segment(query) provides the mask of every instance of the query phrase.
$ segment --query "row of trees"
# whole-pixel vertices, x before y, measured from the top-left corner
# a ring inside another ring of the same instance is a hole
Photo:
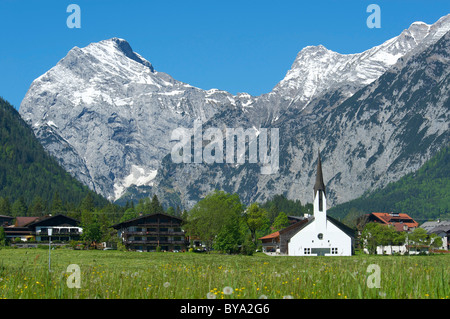
[[[267,234],[284,228],[289,225],[288,215],[302,215],[306,213],[312,214],[312,205],[308,204],[304,206],[298,201],[292,201],[279,194],[261,205],[254,203],[247,207],[241,203],[238,194],[231,194],[221,191],[215,191],[201,200],[189,211],[181,210],[179,206],[164,208],[155,194],[152,198],[141,199],[136,205],[132,202],[127,202],[124,208],[111,205],[103,209],[95,209],[92,199],[88,195],[80,205],[80,212],[67,213],[68,216],[80,220],[83,228],[83,240],[89,243],[104,241],[117,241],[117,236],[111,225],[152,213],[163,213],[183,218],[184,222],[183,228],[189,236],[200,239],[207,244],[207,248],[229,253],[235,253],[242,252],[249,255],[255,250],[258,238]]]
[[[67,211],[61,201],[57,200],[52,203],[50,213],[62,213],[70,217],[80,220],[83,231],[82,240],[87,246],[102,241],[113,242],[118,241],[116,232],[111,228],[113,224],[135,218],[142,214],[163,213],[183,218],[184,222],[183,227],[189,236],[200,239],[207,244],[207,248],[229,253],[238,253],[253,254],[257,245],[257,238],[289,226],[289,221],[286,213],[280,209],[287,210],[289,215],[302,215],[306,213],[311,213],[312,207],[302,206],[300,202],[287,200],[284,196],[277,196],[261,205],[254,203],[247,207],[242,204],[237,194],[229,194],[222,191],[215,191],[200,201],[189,211],[178,208],[169,207],[165,210],[156,195],[151,198],[142,199],[136,204],[128,201],[124,208],[111,204],[101,208],[96,207],[91,196],[87,195],[75,210]],[[24,210],[12,216],[34,216]],[[0,208],[5,205],[5,201],[0,198]],[[3,212],[9,212],[5,208]]]
[[[142,214],[162,213],[182,217],[184,221],[183,228],[189,236],[203,241],[209,250],[213,249],[222,252],[252,254],[258,245],[258,238],[286,227],[290,224],[288,215],[295,215],[312,214],[312,205],[308,204],[304,206],[298,201],[290,201],[280,194],[262,204],[254,203],[247,207],[241,203],[238,194],[231,194],[221,191],[215,191],[201,200],[189,211],[181,211],[180,207],[164,209],[156,195],[151,198],[142,199],[136,204],[128,201],[124,208],[110,204],[102,208],[95,207],[93,198],[88,194],[79,205],[77,210],[69,211],[64,211],[64,207],[60,201],[54,201],[51,212],[63,213],[70,217],[80,220],[83,231],[82,239],[87,245],[103,241],[118,241],[116,233],[111,227],[113,224],[135,218]],[[423,246],[438,247],[442,245],[442,239],[436,235],[428,235],[424,229],[418,228],[410,233],[396,231],[393,227],[376,223],[368,223],[361,215],[353,219],[352,228],[356,229],[361,235],[360,240],[362,247],[367,248],[370,254],[375,254],[378,246],[400,246],[406,243],[410,246]],[[7,212],[5,200],[0,197],[0,211]],[[4,232],[0,228],[0,246],[5,244]],[[13,216],[27,216],[21,213]]]
[[[59,192],[55,192],[51,201],[45,201],[41,196],[35,196],[31,202],[32,203],[27,204],[27,202],[23,196],[21,196],[11,203],[9,197],[0,197],[0,210],[1,214],[14,217],[23,216],[42,216],[49,213],[55,214],[62,213],[69,211],[79,210],[79,205],[74,205],[73,203],[63,202],[59,196]],[[86,195],[88,196],[93,197],[90,195]]]
[[[304,208],[300,202],[295,202],[289,201],[283,197],[278,197],[261,205],[254,203],[247,207],[242,204],[237,194],[231,194],[221,191],[215,191],[198,202],[189,212],[185,212],[185,219],[183,227],[189,236],[203,241],[206,245],[207,250],[213,249],[221,252],[230,253],[237,253],[252,254],[255,250],[257,246],[257,238],[272,232],[277,231],[289,225],[289,221],[286,212],[279,211],[279,207],[288,206],[293,203],[292,211],[297,204],[296,215],[303,213]],[[269,210],[264,209],[269,206]]]
[[[383,251],[383,246],[401,246],[405,244],[409,247],[415,248],[420,247],[436,248],[442,246],[442,240],[437,234],[427,234],[426,230],[422,228],[415,228],[411,233],[396,231],[392,226],[371,222],[365,225],[361,234],[361,245],[368,250],[369,254],[377,254],[377,247],[381,246]]]

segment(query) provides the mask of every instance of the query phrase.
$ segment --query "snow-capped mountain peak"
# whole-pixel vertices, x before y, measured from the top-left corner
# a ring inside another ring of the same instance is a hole
[[[429,25],[423,22],[414,22],[399,35],[363,52],[354,54],[341,54],[328,49],[322,45],[306,47],[299,52],[294,62],[284,78],[275,86],[274,91],[285,96],[289,97],[290,102],[276,107],[281,108],[280,113],[284,107],[292,107],[293,104],[302,109],[310,103],[313,97],[323,94],[331,88],[344,87],[343,96],[349,97],[358,89],[371,83],[378,78],[401,58],[418,52],[436,41],[450,30],[450,14],[438,20],[435,24]]]
[[[75,47],[51,69],[32,83],[20,107],[20,114],[35,130],[42,143],[63,165],[72,174],[94,190],[112,200],[116,199],[134,182],[137,186],[150,185],[161,159],[170,151],[169,132],[179,126],[190,126],[195,118],[209,119],[221,109],[234,103],[234,97],[227,92],[219,90],[205,91],[174,79],[168,74],[155,71],[151,63],[133,51],[127,41],[117,38],[113,38],[90,44],[82,48]]]
[[[233,125],[258,128],[273,123],[293,109],[291,116],[301,116],[307,112],[314,113],[320,99],[327,101],[324,105],[331,108],[352,95],[358,90],[376,80],[400,59],[437,41],[449,28],[450,14],[432,25],[420,22],[414,23],[398,36],[361,53],[341,54],[328,49],[322,45],[306,47],[299,52],[291,68],[270,93],[255,97],[242,93],[235,96],[219,89],[203,90],[174,79],[169,75],[155,70],[150,62],[134,51],[125,39],[113,38],[93,43],[81,48],[75,47],[51,69],[32,83],[20,107],[20,114],[30,125],[44,146],[71,174],[99,193],[111,199],[117,199],[132,183],[150,185],[162,160],[171,151],[170,132],[175,128],[192,126],[194,119],[210,120],[232,111],[240,114],[227,118],[234,121]],[[338,92],[333,100],[334,106],[328,103],[327,92]]]

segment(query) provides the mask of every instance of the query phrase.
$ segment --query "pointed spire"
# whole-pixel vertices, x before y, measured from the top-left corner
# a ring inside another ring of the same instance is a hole
[[[323,180],[322,168],[321,161],[320,153],[318,150],[318,159],[317,168],[316,179],[314,187],[314,196],[316,195],[318,190],[322,190],[324,193],[325,195],[325,186]]]

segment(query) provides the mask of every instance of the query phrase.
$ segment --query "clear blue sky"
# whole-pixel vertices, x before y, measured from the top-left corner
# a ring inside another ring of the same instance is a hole
[[[354,53],[361,52],[399,34],[414,21],[432,23],[450,12],[450,1],[446,0],[371,0],[259,1],[236,0],[218,1],[176,1],[128,0],[124,1],[76,0],[33,1],[23,0],[0,0],[0,95],[18,108],[32,81],[55,65],[73,46],[84,47],[90,43],[113,37],[125,38],[133,49],[152,63],[157,71],[166,72],[176,79],[204,89],[218,88],[234,93],[243,92],[258,95],[269,92],[284,76],[300,50],[305,46],[322,44],[329,49],[342,53]],[[73,2],[81,7],[81,29],[70,29],[66,26],[67,6]],[[367,14],[366,9],[373,2],[381,7],[381,29],[369,29],[366,24]]]

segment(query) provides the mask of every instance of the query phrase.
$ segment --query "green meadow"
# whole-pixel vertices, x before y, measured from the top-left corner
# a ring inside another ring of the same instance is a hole
[[[15,299],[51,299],[55,298],[70,299],[143,299],[147,298],[220,299],[292,298],[343,299],[420,299],[425,298],[448,299],[450,295],[450,255],[410,256],[378,256],[358,255],[350,257],[299,257],[255,255],[251,256],[215,254],[179,253],[141,253],[137,252],[55,249],[51,251],[51,272],[48,268],[48,249],[1,249],[0,254],[0,298]],[[75,273],[66,271],[71,264],[79,265],[79,288],[74,287]]]

